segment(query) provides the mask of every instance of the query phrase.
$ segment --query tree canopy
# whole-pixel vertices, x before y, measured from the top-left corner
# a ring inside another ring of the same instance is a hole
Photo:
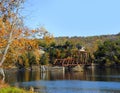
[[[108,40],[106,41],[102,44],[98,46],[98,50],[94,53],[95,59],[96,62],[102,65],[111,66],[116,65],[114,66],[120,65],[120,39],[116,39],[118,40]]]

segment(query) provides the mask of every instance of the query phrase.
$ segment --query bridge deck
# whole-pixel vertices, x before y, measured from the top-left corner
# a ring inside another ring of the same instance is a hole
[[[80,65],[91,65],[90,58],[90,54],[88,52],[84,51],[76,51],[77,57],[78,58],[71,57],[71,58],[57,59],[54,61],[54,65],[59,66],[75,66],[79,64]]]
[[[82,62],[77,59],[56,59],[54,63],[55,66],[71,66],[84,65],[91,65],[91,62]]]

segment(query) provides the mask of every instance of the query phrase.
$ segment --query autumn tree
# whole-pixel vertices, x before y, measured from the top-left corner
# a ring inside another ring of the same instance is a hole
[[[40,39],[44,37],[44,35],[48,36],[47,35],[48,32],[43,32],[45,31],[43,29],[42,31],[40,27],[38,30],[38,28],[34,30],[31,30],[27,28],[25,28],[20,32],[22,33],[18,36],[19,37],[15,39],[10,46],[9,50],[6,56],[5,66],[6,64],[7,66],[10,62],[12,66],[13,63],[13,65],[17,63],[20,65],[18,66],[22,66],[22,68],[24,63],[24,67],[28,67],[33,65],[34,64],[39,65],[39,64],[41,53],[39,46],[40,46],[39,42],[39,38]],[[21,63],[21,59],[22,57],[22,61]],[[46,33],[47,34],[43,34],[45,33]]]
[[[1,55],[0,66],[2,66],[3,62],[4,62],[9,48],[14,39],[17,38],[16,36],[21,29],[22,24],[22,20],[20,15],[19,12],[21,4],[25,1],[23,0],[1,0],[0,3],[0,35],[1,33],[0,39],[2,40],[1,44],[4,44],[0,46],[1,48],[0,47],[1,51]]]
[[[47,43],[48,44],[49,44],[52,38],[48,32],[44,27],[38,28],[34,30],[30,30],[29,28],[25,28],[22,23],[22,18],[19,12],[20,12],[20,9],[23,2],[24,4],[24,0],[1,0],[0,3],[0,60],[0,67],[4,62],[6,58],[7,60],[6,62],[10,63],[11,62],[15,62],[21,54],[25,53],[27,57],[28,53],[29,55],[28,51],[32,51],[35,57],[36,62],[39,63],[39,53],[38,49],[39,47],[37,39],[34,38],[44,38]],[[26,61],[27,63],[27,60]]]

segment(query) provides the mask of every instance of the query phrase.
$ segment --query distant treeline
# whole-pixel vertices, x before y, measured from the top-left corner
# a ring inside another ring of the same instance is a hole
[[[75,36],[73,37],[55,37],[55,38],[54,42],[56,46],[64,46],[67,41],[68,43],[69,41],[70,45],[75,46],[72,48],[75,48],[76,45],[76,48],[78,44],[79,48],[84,47],[85,47],[86,51],[88,51],[90,53],[91,57],[91,60],[92,58],[93,62],[96,62],[103,66],[104,65],[108,66],[112,66],[114,65],[116,66],[120,64],[119,59],[120,61],[120,33],[113,35],[104,35],[96,36],[80,37]],[[101,50],[102,47],[102,52]]]

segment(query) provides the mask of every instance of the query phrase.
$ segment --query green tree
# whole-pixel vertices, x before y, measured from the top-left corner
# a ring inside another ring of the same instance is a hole
[[[101,65],[111,66],[114,65],[120,65],[120,60],[119,62],[120,58],[120,40],[118,39],[116,40],[108,40],[106,41],[102,44],[98,46],[98,49],[94,54],[96,62],[97,62]]]
[[[42,65],[46,65],[49,64],[49,54],[48,53],[44,53],[41,58],[40,61],[41,66]]]

